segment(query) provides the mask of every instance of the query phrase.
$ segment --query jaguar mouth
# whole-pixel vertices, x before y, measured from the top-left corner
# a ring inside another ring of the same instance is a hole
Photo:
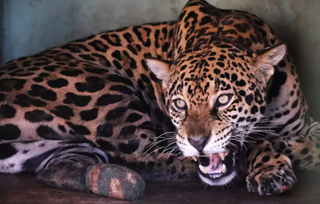
[[[206,183],[210,185],[224,185],[228,183],[235,177],[236,163],[236,152],[226,151],[225,152],[215,153],[216,154],[204,155],[195,156],[191,157],[197,162],[198,166],[198,172],[201,179]]]

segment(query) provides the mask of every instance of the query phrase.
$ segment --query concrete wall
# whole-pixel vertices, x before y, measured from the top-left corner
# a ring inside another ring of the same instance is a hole
[[[38,52],[50,47],[56,46],[81,37],[107,30],[141,23],[176,19],[180,11],[187,0],[68,0],[4,0],[3,60],[7,61],[13,58]],[[304,90],[313,115],[316,119],[320,120],[320,93],[319,89],[320,81],[320,68],[318,64],[320,63],[320,0],[207,0],[217,7],[226,8],[232,8],[246,10],[255,14],[262,18],[274,28],[276,32],[284,42],[288,44],[291,54],[296,62]]]
[[[3,27],[3,7],[4,3],[3,0],[0,0],[0,29],[4,28]],[[3,61],[3,38],[1,34],[0,36],[0,66],[2,65]]]

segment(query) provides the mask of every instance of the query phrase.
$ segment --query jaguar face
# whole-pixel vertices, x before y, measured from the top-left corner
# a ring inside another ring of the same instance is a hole
[[[238,156],[242,146],[247,140],[249,134],[254,132],[254,126],[263,116],[266,105],[266,90],[267,82],[274,72],[274,67],[284,56],[286,49],[284,45],[279,46],[266,51],[261,56],[254,53],[248,56],[240,51],[236,54],[227,50],[216,47],[208,50],[183,54],[170,64],[154,59],[148,59],[147,63],[150,68],[162,82],[165,95],[167,111],[173,123],[176,127],[176,142],[184,156],[193,158],[197,162],[199,177],[206,183],[210,185],[225,185],[234,179],[237,174]]]

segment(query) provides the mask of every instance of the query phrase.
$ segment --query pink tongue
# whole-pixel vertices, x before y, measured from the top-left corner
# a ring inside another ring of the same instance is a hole
[[[212,154],[214,155],[210,155],[209,158],[209,165],[208,167],[212,170],[216,170],[219,166],[220,168],[221,163],[221,159],[219,155],[220,154]]]

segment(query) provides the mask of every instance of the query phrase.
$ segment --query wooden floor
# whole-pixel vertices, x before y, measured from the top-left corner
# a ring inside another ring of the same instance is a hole
[[[63,190],[49,187],[42,184],[29,175],[16,175],[0,174],[0,204],[87,204],[107,204],[146,203],[155,204],[159,203],[204,204],[208,203],[213,204],[263,204],[320,204],[320,172],[309,172],[299,176],[299,180],[294,189],[281,196],[259,196],[255,194],[248,193],[244,185],[238,185],[232,188],[218,188],[206,187],[200,182],[195,182],[175,183],[171,182],[161,183],[147,183],[147,188],[144,197],[138,201],[132,202],[115,200],[95,195],[76,192]]]

